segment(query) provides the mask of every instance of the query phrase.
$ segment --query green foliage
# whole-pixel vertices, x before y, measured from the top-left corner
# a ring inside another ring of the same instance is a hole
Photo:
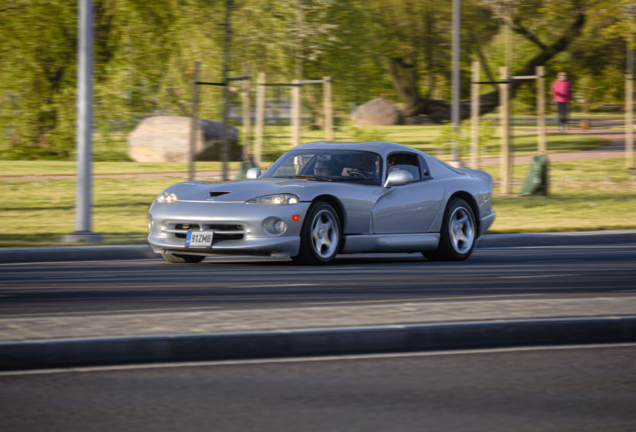
[[[469,156],[471,151],[471,121],[463,121],[458,132],[451,123],[443,126],[441,131],[432,141],[433,146],[437,149],[438,155],[444,152],[450,152],[454,143],[457,141],[460,157],[465,158]],[[478,147],[480,154],[488,154],[486,153],[497,151],[499,144],[491,139],[495,136],[495,125],[493,120],[481,120],[480,123]]]

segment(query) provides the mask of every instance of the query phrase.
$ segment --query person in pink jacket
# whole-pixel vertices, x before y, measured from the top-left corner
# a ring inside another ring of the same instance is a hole
[[[567,128],[568,105],[571,101],[571,82],[567,80],[567,74],[561,71],[558,75],[558,80],[553,83],[551,92],[555,103],[556,103],[559,115],[559,126],[561,131],[565,131]]]

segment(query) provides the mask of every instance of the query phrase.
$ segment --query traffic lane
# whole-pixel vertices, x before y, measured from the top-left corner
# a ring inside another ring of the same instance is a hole
[[[195,265],[172,265],[156,260],[93,262],[0,266],[0,315],[9,317],[66,314],[125,313],[256,308],[324,306],[342,304],[380,304],[384,302],[458,300],[531,296],[551,297],[558,296],[633,295],[635,275],[636,246],[604,246],[589,248],[511,248],[496,250],[478,250],[469,261],[458,263],[433,263],[408,255],[383,258],[343,258],[331,267],[295,267],[282,260],[257,260],[251,262]]]
[[[250,362],[231,362],[201,366],[175,365],[171,367],[92,370],[77,372],[0,376],[0,427],[4,430],[84,431],[89,424],[91,430],[170,431],[198,431],[212,428],[216,431],[298,430],[309,431],[511,431],[636,431],[636,347],[632,344],[620,346],[558,347],[366,356],[339,358]]]

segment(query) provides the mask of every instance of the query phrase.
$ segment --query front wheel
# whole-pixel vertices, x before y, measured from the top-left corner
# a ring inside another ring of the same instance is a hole
[[[441,231],[440,236],[440,242],[436,251],[422,253],[429,261],[461,261],[466,259],[471,255],[475,245],[477,231],[477,227],[472,209],[468,203],[462,199],[458,198],[454,198],[449,201],[446,209]]]
[[[186,263],[195,264],[201,262],[206,256],[190,255],[182,255],[176,254],[162,253],[161,255],[167,262],[172,263]]]
[[[331,263],[335,258],[340,246],[341,231],[339,218],[331,205],[325,202],[317,202],[309,211],[305,219],[301,233],[301,241],[299,253],[296,257],[292,257],[294,263],[305,265],[326,265]]]

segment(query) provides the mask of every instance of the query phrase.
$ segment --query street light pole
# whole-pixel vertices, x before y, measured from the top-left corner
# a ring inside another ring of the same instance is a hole
[[[92,141],[92,73],[93,51],[93,11],[92,0],[79,0],[79,8],[78,69],[77,123],[76,161],[77,165],[76,182],[76,220],[74,232],[63,236],[63,241],[69,243],[86,243],[99,242],[103,239],[101,235],[91,232],[91,173],[92,151],[91,147]]]
[[[461,0],[453,0],[453,22],[452,45],[452,102],[451,119],[456,137],[460,135],[460,123],[461,119],[460,114],[460,36],[461,6]],[[457,138],[453,142],[452,152],[453,156],[452,165],[456,167],[461,167],[462,163],[459,159],[459,143]]]

